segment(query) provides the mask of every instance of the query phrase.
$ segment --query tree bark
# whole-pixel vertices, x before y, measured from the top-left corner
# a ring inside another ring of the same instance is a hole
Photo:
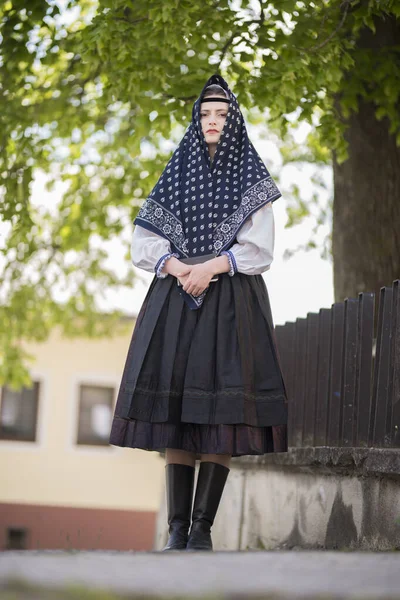
[[[349,158],[340,166],[333,157],[334,189],[332,245],[334,272],[335,301],[339,302],[348,297],[356,297],[362,291],[375,292],[375,312],[378,308],[380,287],[392,285],[393,280],[400,278],[400,148],[396,146],[395,136],[389,134],[389,122],[386,118],[378,122],[375,116],[375,106],[360,99],[358,112],[351,116],[346,136],[349,147]],[[359,48],[373,48],[391,45],[400,39],[400,24],[389,19],[377,23],[376,35],[366,29],[359,38]]]

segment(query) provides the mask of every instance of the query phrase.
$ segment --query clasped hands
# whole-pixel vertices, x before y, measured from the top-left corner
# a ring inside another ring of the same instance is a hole
[[[183,266],[178,268],[176,276],[182,285],[184,291],[196,297],[200,295],[208,286],[215,273],[208,263],[209,261],[203,263],[192,265],[187,265],[182,262]]]

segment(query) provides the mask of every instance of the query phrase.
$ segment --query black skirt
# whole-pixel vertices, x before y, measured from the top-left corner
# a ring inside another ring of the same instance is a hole
[[[171,275],[164,279],[154,277],[139,313],[133,333],[118,394],[109,441],[112,445],[160,451],[170,448],[186,450],[198,454],[228,454],[235,456],[288,451],[287,440],[288,403],[279,361],[267,288],[262,276],[237,273],[232,277],[223,272],[217,282],[211,282],[201,309],[191,310],[179,294],[176,278]]]

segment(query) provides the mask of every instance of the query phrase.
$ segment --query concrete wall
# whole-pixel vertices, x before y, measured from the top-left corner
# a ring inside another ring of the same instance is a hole
[[[385,550],[400,549],[400,450],[395,449],[333,448],[322,447],[318,448],[290,448],[289,452],[261,457],[244,457],[232,460],[232,466],[213,528],[212,535],[215,550],[283,549],[296,548],[358,549]],[[161,548],[167,536],[166,529],[165,500],[163,495],[163,503],[158,518],[155,548]]]

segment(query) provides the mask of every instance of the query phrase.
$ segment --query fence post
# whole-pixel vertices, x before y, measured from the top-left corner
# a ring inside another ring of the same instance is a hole
[[[319,312],[318,345],[318,362],[317,385],[317,399],[315,423],[314,434],[314,443],[317,447],[327,445],[328,406],[328,398],[330,386],[331,336],[331,325],[332,313],[331,309],[321,308]]]
[[[297,318],[295,330],[295,379],[294,402],[294,406],[295,410],[293,428],[293,445],[301,448],[303,439],[304,408],[305,402],[305,370],[306,360],[305,356],[306,350],[306,318]]]
[[[346,298],[344,302],[344,324],[343,339],[344,345],[342,383],[341,389],[342,409],[341,437],[340,444],[344,446],[354,446],[356,420],[355,416],[356,376],[357,344],[357,315],[358,301],[354,298]]]
[[[341,391],[342,387],[343,359],[343,337],[344,315],[344,303],[335,303],[332,305],[331,338],[331,353],[330,376],[330,387],[328,399],[329,400],[328,411],[328,428],[327,443],[331,446],[340,446],[341,438],[342,434],[341,429],[342,403]]]
[[[316,405],[317,380],[318,358],[318,321],[319,317],[318,313],[308,313],[306,321],[306,362],[305,367],[306,371],[305,384],[305,399],[302,444],[305,446],[314,446],[314,429]]]
[[[400,280],[394,280],[392,286],[391,328],[390,326],[391,335],[389,373],[388,399],[390,412],[386,432],[389,444],[393,447],[400,447]]]
[[[387,435],[387,425],[389,406],[390,402],[388,397],[389,377],[390,338],[392,299],[392,288],[383,286],[380,290],[380,295],[377,336],[377,343],[375,361],[373,391],[371,412],[370,433],[369,445],[386,446],[389,442]]]
[[[354,445],[359,446],[368,446],[368,429],[371,413],[372,369],[373,334],[374,322],[374,308],[375,294],[370,292],[363,292],[359,294],[358,319],[358,345],[356,390],[355,400],[356,416],[356,433]]]
[[[295,345],[296,325],[292,322],[287,322],[283,325],[279,325],[275,326],[276,336],[279,353],[282,364],[282,373],[288,397],[288,446],[295,446],[294,439],[295,391]]]

